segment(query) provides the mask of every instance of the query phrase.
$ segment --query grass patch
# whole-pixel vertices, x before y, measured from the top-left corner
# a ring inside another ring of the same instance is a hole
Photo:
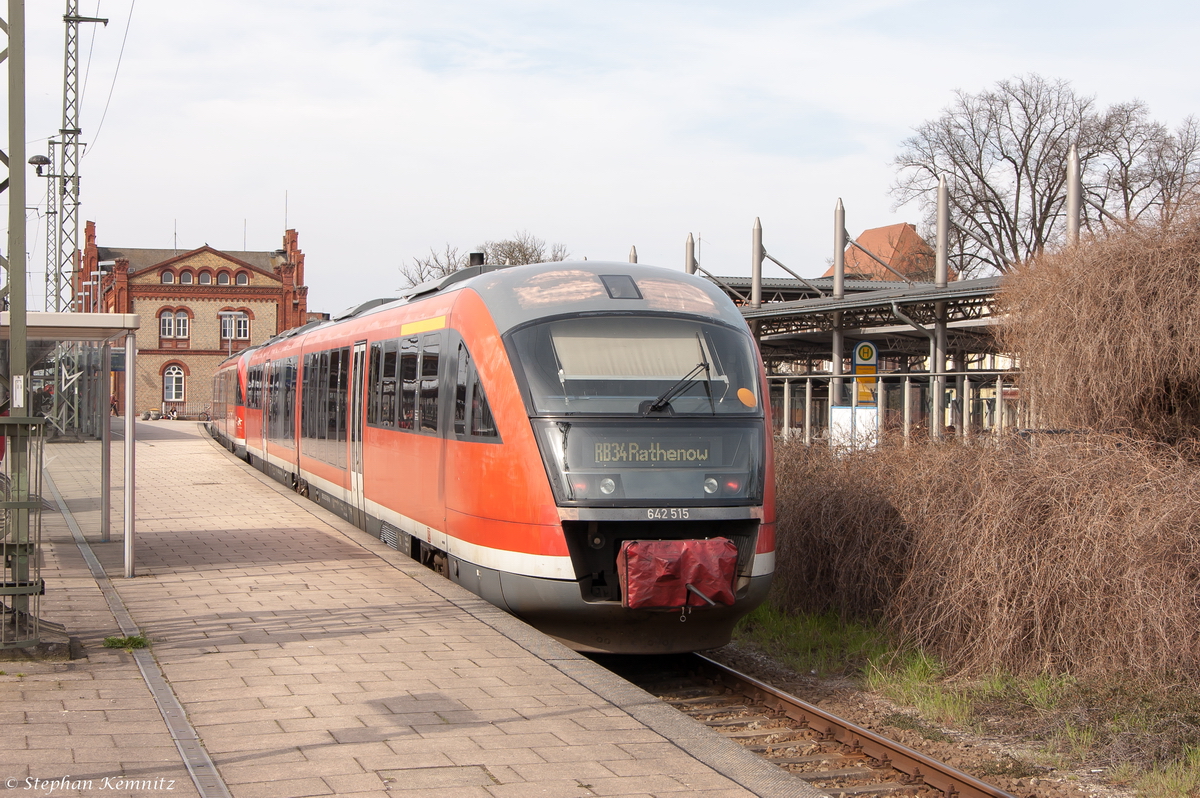
[[[735,640],[768,653],[777,660],[798,672],[819,676],[856,676],[874,659],[887,656],[891,648],[882,634],[861,624],[846,623],[830,612],[822,615],[791,614],[764,603],[740,621],[734,632]]]
[[[105,638],[103,644],[105,648],[118,649],[122,649],[127,652],[131,652],[135,649],[140,649],[149,647],[149,642],[143,635],[136,635],[132,636],[111,636]]]
[[[1183,757],[1171,763],[1153,768],[1143,773],[1134,782],[1139,798],[1182,798],[1200,793],[1200,748],[1190,748]]]
[[[881,629],[841,620],[834,614],[794,615],[766,604],[742,620],[733,634],[741,647],[760,651],[799,673],[851,680],[905,708],[883,720],[892,727],[911,730],[932,741],[948,741],[939,725],[1021,737],[1030,742],[1033,762],[1015,759],[1001,761],[990,775],[1020,778],[1042,774],[1054,768],[1104,766],[1107,781],[1135,787],[1145,798],[1172,798],[1200,794],[1200,692],[1189,686],[1162,687],[1139,682],[1127,674],[1114,674],[1105,680],[1059,673],[1020,676],[998,670],[972,678],[950,672],[936,656],[898,643]]]

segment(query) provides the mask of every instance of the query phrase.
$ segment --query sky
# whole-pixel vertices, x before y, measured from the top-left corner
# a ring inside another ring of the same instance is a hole
[[[565,246],[574,258],[625,261],[635,245],[641,262],[682,270],[687,234],[698,237],[701,266],[718,275],[748,275],[752,224],[761,217],[767,251],[804,277],[821,274],[832,256],[834,205],[843,199],[849,232],[921,218],[916,206],[893,207],[894,158],[916,126],[939,115],[958,90],[974,93],[1026,72],[1066,81],[1102,106],[1138,98],[1148,103],[1153,117],[1173,127],[1200,108],[1193,55],[1200,11],[1185,2],[945,2],[941,0],[545,2],[541,1],[265,0],[78,0],[81,15],[109,18],[109,25],[81,24],[82,217],[96,222],[100,246],[274,251],[288,228],[296,228],[305,257],[310,310],[335,311],[400,289],[400,266],[448,244],[465,251],[523,230]],[[27,148],[37,155],[62,125],[64,2],[27,2]],[[31,310],[43,307],[45,181],[30,174],[27,200]],[[769,263],[764,276],[787,276]]]

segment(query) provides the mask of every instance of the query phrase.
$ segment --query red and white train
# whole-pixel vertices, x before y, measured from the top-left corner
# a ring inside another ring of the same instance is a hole
[[[252,464],[479,595],[581,652],[644,653],[698,650],[725,645],[737,620],[765,599],[774,567],[774,491],[770,426],[762,361],[741,314],[724,294],[704,279],[637,264],[581,262],[508,267],[476,266],[415,288],[405,299],[370,302],[337,319],[292,330],[224,362],[215,378],[213,434]]]

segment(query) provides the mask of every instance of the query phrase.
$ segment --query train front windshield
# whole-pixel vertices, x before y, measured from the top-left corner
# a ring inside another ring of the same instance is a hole
[[[530,413],[559,504],[593,506],[710,505],[756,504],[762,497],[764,423],[758,384],[757,359],[749,334],[723,326],[680,317],[592,316],[541,322],[512,333],[512,351],[525,376]]]

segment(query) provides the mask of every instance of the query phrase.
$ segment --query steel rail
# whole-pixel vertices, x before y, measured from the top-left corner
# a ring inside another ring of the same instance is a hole
[[[699,654],[693,654],[714,679],[725,686],[754,699],[817,732],[925,784],[941,791],[945,798],[1016,798],[1011,794],[894,741],[828,713],[791,695]]]

